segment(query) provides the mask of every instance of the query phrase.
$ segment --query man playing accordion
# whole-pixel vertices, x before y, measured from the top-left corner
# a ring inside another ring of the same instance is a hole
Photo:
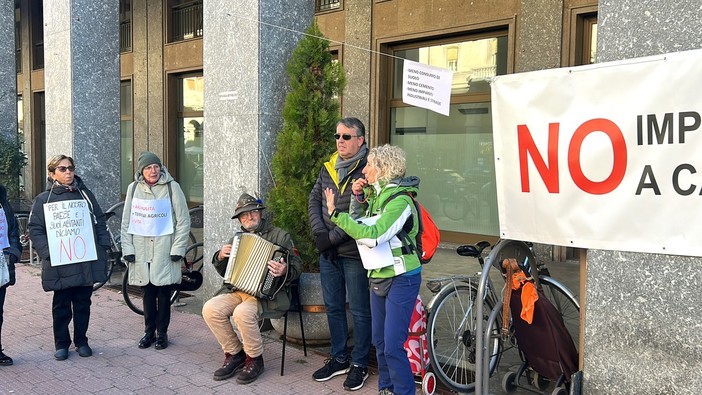
[[[241,231],[255,234],[272,243],[289,250],[288,259],[268,259],[267,270],[275,277],[285,277],[285,287],[270,299],[256,297],[232,287],[227,287],[224,292],[206,302],[203,308],[203,318],[221,346],[225,356],[223,366],[214,372],[213,380],[225,380],[237,374],[237,383],[248,384],[257,379],[264,369],[263,354],[263,343],[258,324],[260,315],[264,313],[268,315],[278,313],[282,316],[289,309],[289,284],[298,278],[301,271],[301,261],[295,252],[293,241],[289,233],[272,225],[268,220],[263,218],[262,211],[265,207],[262,201],[245,193],[240,196],[232,219],[238,219],[241,224]],[[224,277],[232,250],[233,238],[213,255],[212,262],[219,274]],[[229,318],[233,318],[241,338],[235,332]]]

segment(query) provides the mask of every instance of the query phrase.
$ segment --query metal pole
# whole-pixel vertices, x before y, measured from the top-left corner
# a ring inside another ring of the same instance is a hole
[[[475,393],[478,395],[487,395],[488,386],[489,368],[487,368],[487,343],[484,339],[484,326],[482,317],[484,313],[483,308],[485,298],[488,279],[491,266],[490,262],[486,262],[483,266],[477,293],[476,298],[477,305],[476,314],[477,321],[476,330],[476,364]]]

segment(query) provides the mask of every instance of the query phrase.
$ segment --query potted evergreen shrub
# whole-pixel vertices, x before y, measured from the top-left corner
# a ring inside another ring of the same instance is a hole
[[[308,197],[324,162],[336,148],[332,136],[340,115],[339,97],[345,85],[345,79],[341,65],[333,61],[327,40],[323,36],[314,20],[294,51],[287,67],[290,85],[283,108],[283,127],[277,137],[276,150],[272,158],[272,171],[275,185],[269,192],[266,205],[273,215],[275,225],[287,230],[293,237],[303,262],[303,275],[301,279],[301,300],[303,305],[322,306],[306,310],[319,310],[322,314],[303,313],[306,339],[328,341],[329,335],[322,302],[318,257],[307,213]],[[287,332],[291,338],[299,338],[298,317],[291,317]],[[282,333],[282,320],[271,320],[275,329]]]

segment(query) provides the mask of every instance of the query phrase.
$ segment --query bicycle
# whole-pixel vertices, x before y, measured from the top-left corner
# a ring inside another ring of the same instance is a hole
[[[427,285],[434,295],[428,304],[428,346],[431,366],[441,381],[452,390],[458,392],[470,392],[474,390],[476,377],[476,339],[483,334],[477,332],[477,321],[482,318],[483,326],[490,335],[488,343],[482,346],[488,350],[487,372],[490,376],[498,366],[501,355],[508,350],[517,346],[513,335],[503,340],[500,333],[501,325],[501,314],[497,315],[492,325],[488,326],[490,313],[497,304],[501,304],[501,295],[489,278],[485,296],[483,300],[483,317],[476,317],[477,296],[480,277],[479,273],[472,276],[455,276],[427,281]],[[569,289],[548,275],[548,270],[536,259],[530,246],[521,241],[502,240],[492,247],[487,258],[487,265],[498,265],[506,258],[515,258],[524,267],[529,267],[533,264],[538,274],[538,278],[545,295],[556,307],[561,314],[573,339],[579,339],[579,304],[573,293]],[[486,271],[484,253],[490,244],[486,242],[481,242],[475,245],[465,245],[457,248],[457,253],[462,256],[477,258],[481,268]],[[544,387],[544,379],[533,373],[529,379],[538,388]]]
[[[122,291],[125,302],[132,311],[143,316],[143,310],[139,301],[143,296],[142,287],[129,285],[128,281],[129,271],[127,264],[122,281]],[[184,258],[181,270],[182,274],[181,282],[180,286],[174,286],[170,298],[170,304],[175,303],[179,298],[183,283],[193,281],[189,274],[196,272],[201,273],[203,265],[203,255],[201,255],[194,260]],[[193,252],[203,247],[203,243],[196,243],[189,246],[186,250],[185,257],[192,256]]]
[[[133,311],[138,314],[143,315],[143,310],[136,301],[141,297],[141,287],[128,285],[128,264],[122,259],[121,244],[121,224],[124,201],[116,203],[105,212],[106,222],[111,241],[111,245],[110,252],[108,256],[108,269],[107,282],[109,282],[115,270],[123,270],[123,274],[121,284],[121,291],[126,304]],[[194,242],[186,250],[184,257],[184,263],[182,268],[183,276],[182,281],[190,281],[189,273],[195,272],[201,272],[203,264],[201,251],[203,246],[202,242]],[[180,294],[180,289],[175,287],[170,298],[170,303],[173,304],[178,298]],[[94,291],[105,285],[105,281],[93,284]],[[190,234],[190,241],[194,240],[194,235]]]
[[[29,234],[28,224],[30,213],[29,211],[20,211],[15,213],[15,216],[17,220],[20,242],[22,247],[22,251],[21,256],[19,260],[20,263],[26,263],[38,261],[38,256],[36,251],[32,247],[31,249]]]

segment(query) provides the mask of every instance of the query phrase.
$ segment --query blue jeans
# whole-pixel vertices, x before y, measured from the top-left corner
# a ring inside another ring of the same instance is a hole
[[[346,295],[348,295],[349,306],[353,321],[354,344],[351,356],[351,362],[363,367],[368,367],[371,339],[371,316],[369,292],[367,273],[360,260],[345,258],[338,258],[333,262],[322,256],[320,256],[320,274],[323,296],[331,338],[331,356],[339,360],[348,359],[347,341],[348,337],[348,327],[346,311]]]
[[[404,345],[408,335],[410,322],[421,283],[421,272],[411,275],[401,275],[394,278],[388,294],[383,298],[370,291],[373,322],[373,342],[375,346],[378,365],[378,390],[390,389],[392,393],[400,395],[415,394],[415,384],[414,377]]]

